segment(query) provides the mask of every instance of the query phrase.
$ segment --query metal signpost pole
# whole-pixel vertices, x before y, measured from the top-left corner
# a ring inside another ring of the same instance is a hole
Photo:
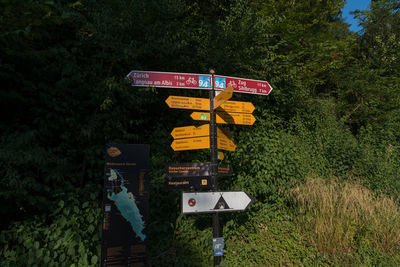
[[[217,164],[218,161],[217,156],[217,136],[216,117],[216,113],[214,109],[214,105],[213,101],[215,96],[215,71],[212,69],[210,69],[210,74],[212,75],[211,80],[212,89],[210,92],[210,142],[211,164],[211,178],[213,182],[213,191],[217,191],[218,189]],[[220,237],[219,215],[216,211],[212,216],[213,234],[213,238],[217,238]],[[221,260],[221,256],[214,256],[214,266],[219,265]]]

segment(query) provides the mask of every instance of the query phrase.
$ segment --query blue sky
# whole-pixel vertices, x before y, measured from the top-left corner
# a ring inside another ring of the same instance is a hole
[[[358,21],[352,17],[354,16],[348,13],[355,10],[363,10],[367,9],[370,3],[370,0],[347,0],[347,3],[343,9],[343,13],[342,15],[346,23],[348,23],[351,25],[349,29],[354,32],[358,31],[361,29],[358,25]]]

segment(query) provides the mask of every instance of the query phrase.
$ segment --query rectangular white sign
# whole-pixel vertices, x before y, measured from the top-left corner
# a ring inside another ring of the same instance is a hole
[[[246,209],[253,201],[253,200],[249,195],[242,191],[222,191],[217,192],[186,192],[182,193],[182,211],[184,214],[191,213],[201,213],[220,212],[241,211]]]

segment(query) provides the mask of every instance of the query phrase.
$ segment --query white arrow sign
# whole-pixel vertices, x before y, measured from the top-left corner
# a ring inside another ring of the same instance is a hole
[[[225,191],[221,192],[182,192],[182,213],[186,214],[189,213],[202,213],[219,212],[242,211],[246,209],[254,200],[246,193],[242,191]]]

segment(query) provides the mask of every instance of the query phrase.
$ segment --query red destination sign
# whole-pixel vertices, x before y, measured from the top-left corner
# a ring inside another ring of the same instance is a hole
[[[230,85],[234,88],[234,92],[241,93],[247,93],[254,94],[267,95],[271,92],[272,88],[269,84],[268,82],[264,81],[248,79],[224,76],[215,75],[216,79],[225,79],[226,85]]]
[[[202,89],[211,90],[211,75],[207,74],[176,73],[166,72],[139,71],[133,70],[126,76],[131,82],[132,86],[145,87],[183,88],[190,89]],[[268,82],[264,81],[232,77],[215,75],[215,90],[222,90],[231,85],[235,92],[264,95],[268,95],[272,89]]]
[[[198,89],[211,89],[211,76],[207,75],[184,73],[156,72],[139,71],[132,71],[126,76],[131,82],[132,86],[149,87],[179,88]]]

